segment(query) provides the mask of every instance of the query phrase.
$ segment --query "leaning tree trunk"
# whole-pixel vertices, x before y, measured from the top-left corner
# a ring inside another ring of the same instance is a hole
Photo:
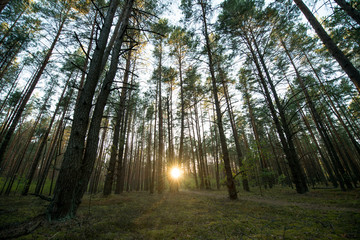
[[[8,3],[10,1],[8,0],[0,0],[0,14],[2,11]]]
[[[299,193],[304,193],[308,191],[304,175],[301,168],[298,157],[295,150],[291,137],[292,135],[286,121],[285,116],[276,92],[275,88],[272,83],[267,71],[268,78],[272,91],[275,96],[275,102],[278,108],[280,116],[280,121],[276,112],[267,84],[264,77],[256,54],[252,47],[250,40],[246,36],[246,40],[254,62],[258,71],[260,82],[263,88],[267,102],[279,136],[281,141],[282,146],[287,160],[291,171],[292,179],[296,187],[296,191]],[[263,61],[262,62],[263,66],[265,70],[267,69]],[[264,60],[261,57],[260,60]]]
[[[355,85],[360,94],[360,73],[354,66],[351,62],[345,55],[337,46],[332,39],[327,33],[309,9],[302,0],[294,0],[295,3],[305,16],[323,43],[331,54],[333,56]]]
[[[344,11],[360,25],[360,11],[352,7],[347,1],[343,0],[334,0]]]
[[[54,197],[48,209],[48,215],[50,219],[54,219],[71,218],[75,216],[78,204],[75,195],[75,191],[74,187],[77,183],[81,168],[85,145],[85,141],[89,120],[89,116],[92,105],[92,101],[101,73],[101,64],[115,13],[118,6],[118,1],[112,0],[109,7],[108,12],[103,24],[98,41],[90,62],[89,71],[85,83],[75,107],[72,127],[68,144],[64,157],[54,192]]]
[[[180,129],[180,134],[179,153],[179,163],[182,164],[183,164],[183,151],[184,139],[185,121],[185,112],[184,93],[183,85],[182,66],[182,61],[180,57],[179,58],[178,60],[179,64],[179,69],[180,87],[180,98],[181,110]]]
[[[123,108],[124,103],[121,101],[124,99],[127,89],[126,87],[128,82],[129,77],[130,65],[131,56],[131,52],[130,50],[126,60],[126,64],[124,76],[123,87],[121,94],[119,107],[117,111],[115,127],[114,126],[113,141],[111,149],[111,152],[107,174],[105,180],[104,186],[104,190],[103,192],[105,196],[111,194],[116,163],[118,150],[118,146],[120,131],[120,126],[123,114],[124,109]],[[131,50],[131,46],[130,44],[130,48]]]
[[[121,49],[126,32],[127,27],[132,9],[133,4],[134,0],[128,0],[120,16],[122,22],[114,46],[112,53],[112,57],[109,69],[102,85],[102,88],[97,99],[95,106],[88,133],[85,150],[81,166],[80,173],[75,191],[76,203],[78,207],[85,192],[93,169],[96,158],[99,140],[99,132],[101,128],[101,123],[106,103],[112,89],[112,85],[116,74],[118,69],[118,65],[120,57]]]
[[[280,40],[285,52],[289,59],[291,64],[294,69],[299,83],[305,96],[307,105],[310,109],[311,114],[316,127],[324,143],[330,157],[330,158],[334,164],[334,167],[342,174],[337,176],[342,190],[345,191],[345,187],[344,187],[342,179],[343,179],[346,185],[350,189],[352,189],[352,186],[345,171],[342,171],[343,169],[340,159],[330,138],[318,112],[317,111],[313,102],[310,96],[303,80],[298,70],[293,61],[292,57],[285,44],[282,39]]]
[[[62,31],[64,25],[67,18],[65,17],[62,21],[55,37],[37,73],[32,81],[26,94],[23,99],[9,128],[7,132],[0,148],[0,165],[3,160],[6,150],[11,138],[20,119],[24,110],[26,105],[30,98],[47,65],[54,49],[57,42],[58,41]]]
[[[42,139],[36,152],[36,154],[33,160],[33,162],[27,177],[25,185],[22,191],[22,195],[27,195],[34,175],[41,157],[44,148],[46,144],[48,139],[48,135],[49,135],[56,116],[59,109],[70,79],[71,79],[72,73],[71,73],[66,84],[60,97],[58,103],[51,119],[48,127],[46,131],[42,137]]]

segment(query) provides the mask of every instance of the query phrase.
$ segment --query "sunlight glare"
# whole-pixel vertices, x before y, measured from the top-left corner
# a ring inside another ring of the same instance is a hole
[[[170,172],[171,177],[176,180],[177,179],[180,177],[182,172],[181,171],[178,167],[173,167]]]

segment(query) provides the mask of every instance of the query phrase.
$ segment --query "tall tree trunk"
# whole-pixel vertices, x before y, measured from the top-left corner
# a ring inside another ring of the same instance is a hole
[[[184,93],[183,85],[182,66],[182,61],[180,56],[178,60],[179,64],[179,69],[180,87],[180,98],[181,110],[180,129],[180,134],[179,153],[179,163],[182,164],[183,164],[183,154],[184,142],[185,116],[185,112]]]
[[[195,147],[193,143],[193,140],[191,136],[190,126],[188,116],[187,118],[187,124],[189,135],[190,144],[192,157],[194,179],[195,179],[196,189],[200,188],[199,187],[199,185],[197,175],[195,159],[196,158],[195,155],[194,151]]]
[[[218,191],[220,188],[220,182],[219,167],[218,148],[218,135],[216,129],[216,127],[213,128],[210,113],[209,111],[209,120],[210,130],[212,142],[213,154],[215,161],[215,171],[216,187]],[[213,115],[215,119],[215,114],[214,105],[212,104]],[[213,132],[212,128],[213,129],[215,130]]]
[[[90,63],[89,70],[84,86],[80,94],[79,100],[75,107],[72,127],[68,144],[64,157],[54,192],[54,198],[48,208],[48,217],[53,220],[65,218],[71,218],[75,216],[77,208],[79,204],[78,199],[75,194],[75,186],[77,186],[79,179],[84,151],[86,134],[89,121],[89,116],[92,105],[92,101],[101,73],[101,62],[103,57],[112,23],[118,4],[118,0],[111,0],[108,12],[101,30],[99,38]]]
[[[196,137],[195,128],[192,120],[191,122],[191,126],[193,134],[192,148],[197,150],[195,151],[196,157],[198,169],[200,181],[200,189],[204,189],[205,185],[205,181],[204,170],[202,166],[201,161],[202,150],[200,148],[199,150],[199,145],[201,146],[198,142],[198,146],[196,146]],[[198,139],[197,142],[202,141]],[[194,165],[196,168],[195,162]]]
[[[90,181],[90,188],[89,190],[90,194],[94,194],[97,192],[97,188],[98,180],[101,170],[102,166],[104,162],[102,159],[103,154],[104,150],[104,145],[107,132],[107,127],[105,127],[104,128],[101,135],[100,149],[98,154],[97,157],[97,165],[95,169],[95,172],[92,177]],[[107,125],[107,121],[105,124],[105,126]],[[105,189],[105,186],[104,187]]]
[[[42,139],[39,144],[39,146],[37,150],[31,167],[27,177],[26,182],[22,191],[22,195],[27,195],[28,192],[34,175],[37,168],[43,150],[46,144],[48,139],[48,135],[49,135],[56,116],[58,112],[61,103],[72,75],[72,73],[71,73],[66,83],[55,110],[51,119],[48,127],[46,131],[42,137]]]
[[[120,59],[121,48],[123,43],[132,9],[133,4],[134,0],[127,0],[125,5],[120,16],[121,22],[122,22],[112,51],[112,56],[109,69],[103,82],[101,90],[97,99],[88,132],[88,136],[86,142],[85,152],[82,161],[80,171],[81,174],[79,176],[75,192],[76,202],[77,206],[79,205],[84,194],[87,188],[88,183],[93,169],[96,158],[98,148],[99,138],[99,133],[101,126],[102,119],[106,103],[112,89],[112,85],[114,81],[118,68],[119,59]]]
[[[354,66],[351,62],[345,55],[337,46],[321,25],[309,9],[302,0],[294,0],[295,3],[302,12],[309,22],[323,43],[331,54],[333,56],[355,85],[360,94],[360,73]]]
[[[343,0],[334,0],[341,8],[342,9],[352,18],[360,25],[360,11],[351,6],[347,1]],[[354,4],[356,4],[355,1]]]
[[[97,19],[98,11],[96,11],[94,18],[90,35],[88,47],[83,67],[79,85],[79,89],[82,89],[84,84],[85,79],[87,70],[88,68],[88,63],[90,59],[90,56],[89,56],[92,49],[93,39],[95,30],[96,22],[97,24]],[[77,97],[77,101],[79,101],[81,91],[79,91]]]
[[[254,134],[255,139],[255,143],[258,151],[261,170],[262,172],[266,167],[265,162],[265,158],[260,143],[260,137],[258,132],[258,128],[256,124],[253,107],[252,105],[251,98],[249,90],[248,84],[245,80],[242,84],[241,82],[243,89],[243,94],[245,103],[248,109],[248,111],[250,119],[251,126]]]
[[[222,116],[219,99],[218,98],[218,91],[217,87],[215,74],[213,62],[211,49],[207,23],[206,16],[205,3],[201,0],[200,2],[202,10],[202,18],[205,41],[206,41],[206,48],[208,57],[210,74],[211,74],[212,86],[213,95],[215,102],[215,106],[217,118],[217,122],[223,158],[226,175],[229,198],[233,200],[237,199],[237,193],[235,183],[232,174],[230,163],[230,159],[226,141],[226,137],[224,132],[222,120]]]
[[[323,124],[320,116],[317,111],[311,98],[308,92],[304,82],[298,70],[295,65],[291,56],[283,40],[280,40],[283,47],[290,61],[290,62],[294,69],[299,83],[305,96],[306,100],[311,112],[314,122],[319,133],[325,145],[329,155],[333,162],[335,167],[339,169],[341,175],[337,176],[340,182],[341,189],[345,191],[345,189],[341,178],[343,178],[345,183],[349,189],[352,189],[352,186],[346,173],[340,170],[344,169],[342,168],[340,158],[336,152],[332,142]]]
[[[306,127],[310,134],[312,140],[315,144],[319,153],[323,163],[326,171],[329,176],[329,178],[331,182],[335,188],[338,187],[338,184],[336,180],[334,174],[333,176],[333,171],[328,160],[323,152],[323,151],[318,142],[307,118],[305,115],[305,114],[301,108],[300,104],[298,103],[299,112],[302,119],[305,124]],[[284,74],[284,75],[288,83],[293,94],[295,94],[294,90],[292,86],[288,80],[285,73]]]
[[[151,174],[150,191],[149,189],[150,194],[153,194],[154,192],[155,187],[156,169],[157,153],[157,142],[158,142],[156,138],[157,133],[156,129],[157,123],[157,117],[158,111],[156,111],[158,104],[158,91],[156,91],[155,98],[155,105],[154,110],[155,108],[154,125],[154,135],[153,154],[153,165]],[[158,89],[159,82],[157,82],[157,84],[156,88]]]
[[[233,113],[231,102],[231,100],[228,93],[228,89],[224,79],[222,76],[222,83],[224,91],[225,98],[227,106],[228,116],[229,114],[230,123],[232,130],[234,140],[237,154],[237,160],[239,164],[243,186],[243,190],[248,191],[250,191],[249,185],[247,177],[247,174],[244,168],[242,160],[243,156],[239,139],[239,137],[236,126]]]
[[[157,191],[160,195],[164,190],[164,186],[163,165],[162,167],[163,159],[164,148],[163,131],[163,119],[162,98],[162,89],[161,85],[162,79],[162,50],[163,52],[162,45],[162,39],[161,41],[160,46],[159,67],[158,65],[159,70],[158,87],[158,116],[159,120],[158,124],[159,144],[158,156],[157,161],[158,161],[157,172]]]
[[[0,14],[2,11],[8,3],[10,1],[8,0],[0,0]]]
[[[253,49],[251,42],[246,35],[245,40],[246,40],[254,62],[258,71],[259,78],[264,91],[267,102],[273,119],[287,160],[291,171],[292,176],[292,180],[296,187],[296,191],[301,194],[308,191],[305,178],[300,165],[298,157],[293,144],[292,138],[292,134],[290,130],[282,107],[275,88],[272,82],[269,74],[260,53],[258,49],[255,40],[254,42],[263,67],[264,67],[272,93],[273,93],[278,111],[280,115],[280,121],[277,115],[267,84],[264,77],[259,63],[258,58]]]
[[[144,191],[148,191],[150,189],[151,179],[151,157],[152,133],[152,118],[150,121],[149,128],[147,146],[147,160],[145,169],[144,186]]]
[[[64,18],[61,22],[60,26],[54,39],[37,73],[32,81],[30,86],[19,107],[9,128],[1,145],[0,150],[0,165],[3,160],[3,158],[10,140],[21,117],[27,103],[30,98],[31,95],[43,73],[48,63],[57,42],[61,34],[64,25],[67,18],[66,16],[68,12],[67,11]]]
[[[129,51],[126,61],[125,74],[124,72],[123,88],[121,94],[120,100],[119,107],[117,110],[116,120],[113,135],[113,141],[111,149],[111,153],[107,173],[105,180],[104,187],[104,191],[103,193],[105,196],[111,194],[113,183],[114,176],[115,172],[115,168],[117,157],[119,141],[121,118],[123,116],[124,106],[125,103],[123,101],[124,98],[127,90],[127,85],[129,77],[130,66],[131,58],[131,51]],[[130,49],[132,48],[132,44],[130,44]]]
[[[320,85],[324,92],[332,108],[332,109],[346,132],[358,154],[360,157],[360,148],[359,144],[355,139],[353,135],[350,131],[348,126],[347,126],[342,118],[341,114],[340,114],[335,105],[324,85],[320,77],[317,72],[313,66],[312,62],[310,60],[305,51],[303,51],[303,53],[305,56],[310,66],[316,77],[316,78],[320,84]],[[354,131],[355,133],[357,132],[355,131]]]
[[[119,194],[123,192],[124,188],[125,179],[126,165],[126,160],[128,156],[129,142],[129,138],[131,130],[132,119],[132,109],[129,105],[126,111],[123,126],[123,130],[121,139],[120,144],[118,157],[119,157],[118,163],[117,174],[117,178],[115,190],[115,194]],[[131,99],[131,96],[129,96],[129,99]],[[125,142],[125,138],[126,136],[126,140]]]

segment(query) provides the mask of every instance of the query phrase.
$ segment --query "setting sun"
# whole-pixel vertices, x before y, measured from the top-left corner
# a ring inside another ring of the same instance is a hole
[[[177,179],[181,176],[182,172],[178,167],[174,167],[170,170],[170,174],[173,179]]]

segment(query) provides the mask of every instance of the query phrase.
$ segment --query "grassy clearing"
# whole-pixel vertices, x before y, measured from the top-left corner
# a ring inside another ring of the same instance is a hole
[[[299,195],[288,189],[277,188],[263,192],[261,197],[255,188],[251,193],[240,193],[240,199],[236,201],[227,200],[225,191],[182,191],[176,194],[150,195],[144,192],[125,193],[119,196],[112,195],[106,198],[99,196],[86,196],[78,212],[78,218],[66,222],[46,223],[30,234],[19,239],[341,239],[345,238],[360,239],[360,190],[343,193],[338,190],[314,190],[304,195]],[[20,222],[46,210],[47,202],[30,196],[25,198],[15,197],[0,197],[0,228],[12,223]]]

